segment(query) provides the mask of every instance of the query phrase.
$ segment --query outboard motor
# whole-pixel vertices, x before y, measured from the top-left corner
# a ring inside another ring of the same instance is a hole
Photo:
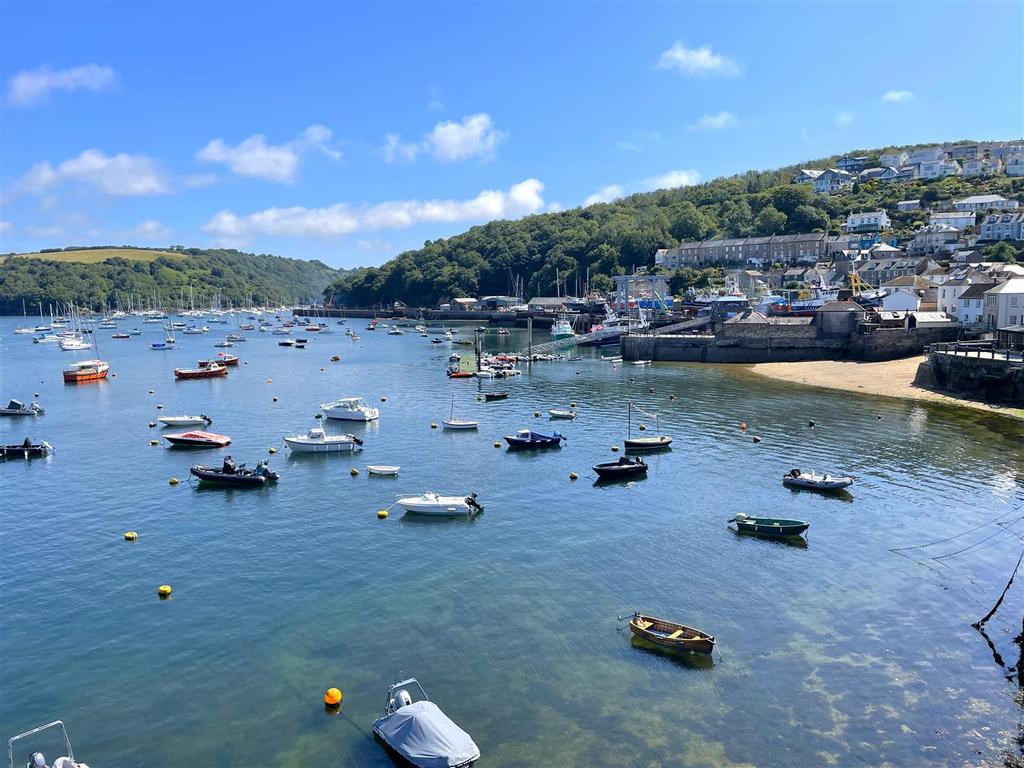
[[[469,496],[465,498],[465,503],[472,509],[478,512],[482,512],[483,508],[476,500],[477,496],[476,492],[472,492]]]
[[[412,703],[412,698],[406,689],[400,689],[394,696],[395,709],[399,709]]]
[[[47,768],[47,765],[45,757],[42,752],[33,752],[31,755],[27,764],[27,768]]]

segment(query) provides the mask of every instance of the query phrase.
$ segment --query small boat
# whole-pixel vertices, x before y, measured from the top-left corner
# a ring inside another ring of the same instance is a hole
[[[438,516],[460,516],[473,514],[483,511],[483,507],[476,502],[477,494],[473,493],[467,496],[442,496],[432,492],[425,492],[419,496],[400,498],[396,503],[410,513]]]
[[[632,633],[636,636],[666,648],[696,653],[711,654],[716,644],[714,636],[686,625],[652,617],[636,612],[630,619],[629,626]]]
[[[286,445],[292,452],[307,453],[352,452],[358,446],[363,446],[363,440],[351,434],[339,435],[327,434],[321,427],[312,427],[306,435],[296,435],[283,438]]]
[[[510,394],[508,392],[483,392],[484,401],[487,402],[506,400]]]
[[[594,465],[593,469],[601,480],[610,480],[629,479],[646,475],[648,467],[641,457],[628,457],[624,456],[613,462],[605,462]]]
[[[70,337],[60,339],[59,345],[62,351],[80,351],[92,348],[92,344],[79,337],[80,338]]]
[[[560,447],[562,442],[567,439],[557,431],[549,436],[540,434],[527,429],[521,429],[514,435],[507,435],[503,437],[511,449],[520,449],[549,448]]]
[[[469,371],[463,371],[456,368],[449,368],[446,373],[449,378],[458,379],[473,378],[476,374]]]
[[[216,362],[226,366],[239,366],[239,356],[222,352],[217,354]]]
[[[138,336],[142,333],[140,329],[134,328],[129,332],[130,337],[131,336]]]
[[[783,483],[788,486],[823,491],[835,491],[844,489],[853,484],[854,478],[847,476],[834,476],[826,473],[820,475],[813,472],[803,472],[795,467],[790,472],[783,476]]]
[[[444,340],[440,338],[432,338],[431,341],[432,344],[440,344],[444,342]]]
[[[630,362],[633,366],[648,366],[652,364],[652,360],[638,360]]]
[[[360,397],[345,397],[330,403],[321,403],[320,407],[325,417],[329,419],[366,422],[376,420],[380,417],[378,409],[369,405],[366,400]]]
[[[222,377],[227,376],[228,371],[226,366],[216,361],[205,360],[197,361],[197,366],[194,368],[174,368],[174,375],[176,380],[196,379]]]
[[[282,347],[293,347],[295,344],[294,340],[285,340],[278,342],[278,345]]]
[[[549,409],[548,412],[551,419],[558,419],[571,420],[575,419],[577,415],[575,411],[560,409]]]
[[[280,327],[279,328],[275,328],[271,331],[272,335],[290,335],[291,331],[290,328]]]
[[[130,339],[130,333],[118,333],[112,334],[111,339]]]
[[[173,348],[173,344],[168,342],[151,342],[151,349],[156,350],[169,350]]]
[[[507,329],[503,328],[499,328],[497,331],[497,335],[502,336],[506,336],[510,335],[510,331]]]
[[[224,340],[213,343],[215,348],[229,348],[234,346],[233,342],[228,341]]]
[[[196,335],[208,333],[209,328],[205,326],[201,327],[196,327],[192,326],[194,327],[189,327],[182,330],[182,333],[192,335]]]
[[[660,421],[657,414],[653,414],[656,424],[656,430],[659,434],[655,436],[648,437],[632,438],[631,431],[631,414],[633,407],[632,402],[629,400],[627,410],[627,436],[624,440],[624,447],[627,452],[646,451],[653,451],[666,448],[670,446],[672,442],[671,436],[660,435]]]
[[[392,325],[388,331],[387,335],[404,335],[404,331],[396,325]]]
[[[739,512],[727,522],[735,523],[738,531],[742,533],[750,533],[769,536],[782,537],[800,536],[808,529],[810,524],[803,521],[788,519],[751,517]]]
[[[198,415],[166,416],[156,419],[164,426],[174,427],[193,426],[199,425],[203,426],[211,424],[213,420],[203,414]]]
[[[27,406],[20,401],[11,399],[6,407],[0,409],[0,416],[30,416],[41,415],[45,413],[45,409],[36,402],[31,403]]]
[[[247,341],[245,337],[239,334],[228,334],[225,338],[226,341],[236,343],[243,342]],[[253,330],[251,326],[247,330]]]
[[[368,474],[382,476],[397,476],[399,473],[400,467],[395,465],[367,465]]]
[[[101,380],[106,378],[109,370],[109,366],[106,362],[99,360],[87,360],[75,362],[69,365],[63,372],[63,378],[66,383],[78,383]]]
[[[35,327],[19,327],[14,330],[15,335],[16,334],[22,335],[27,334],[32,334],[36,332]]]
[[[89,768],[85,763],[76,761],[71,743],[65,727],[62,721],[57,720],[11,737],[8,742],[8,752],[10,768],[14,768],[16,754],[15,743],[21,740],[26,739],[49,729],[59,727],[63,737],[65,755],[55,758],[51,764],[41,751],[31,751],[27,765],[28,768],[45,768],[50,765],[54,768]],[[48,734],[45,738],[47,744],[57,744],[53,737]]]
[[[45,457],[54,449],[49,443],[44,441],[38,444],[32,443],[30,439],[26,437],[22,443],[13,445],[0,445],[0,458],[28,459]]]
[[[438,706],[428,699],[426,692],[414,677],[390,685],[383,715],[373,723],[372,729],[376,737],[405,762],[417,768],[463,768],[471,765],[480,758],[480,750],[469,735],[450,719]]]
[[[54,343],[61,343],[61,338],[54,334],[45,334],[45,335],[33,337],[33,343],[43,344]]]
[[[191,431],[183,433],[167,434],[163,438],[176,447],[199,448],[217,448],[224,447],[231,443],[230,437],[223,435],[202,431]]]
[[[276,482],[279,478],[278,473],[269,470],[268,460],[259,461],[254,469],[248,469],[244,463],[236,466],[230,456],[226,456],[222,467],[194,466],[190,468],[190,473],[204,483],[245,487],[257,487]]]
[[[458,419],[454,418],[454,394],[451,401],[451,409],[449,419],[442,420],[443,430],[470,430],[477,429],[479,425],[479,421],[464,419]]]

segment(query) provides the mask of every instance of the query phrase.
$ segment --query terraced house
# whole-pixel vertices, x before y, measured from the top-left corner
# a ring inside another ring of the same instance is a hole
[[[760,266],[777,262],[788,264],[799,263],[812,264],[826,257],[827,234],[817,233],[696,241],[685,242],[672,249],[659,249],[655,254],[655,265],[665,269],[676,269],[688,266],[699,266],[720,263],[743,263]]]

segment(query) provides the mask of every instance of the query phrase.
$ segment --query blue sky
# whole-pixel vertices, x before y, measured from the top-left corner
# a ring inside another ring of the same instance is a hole
[[[0,252],[86,244],[230,246],[350,266],[379,263],[428,239],[450,236],[486,220],[570,207],[631,192],[786,164],[859,147],[963,138],[1002,139],[1024,136],[1024,3],[911,3],[427,3],[50,3],[0,2],[0,185]]]

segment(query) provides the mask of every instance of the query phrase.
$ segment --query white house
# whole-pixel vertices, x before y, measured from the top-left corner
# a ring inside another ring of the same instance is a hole
[[[935,145],[916,149],[910,154],[909,164],[920,164],[942,160],[945,156],[945,148],[941,145]]]
[[[849,214],[847,221],[844,227],[847,232],[876,232],[891,228],[891,221],[886,212],[882,210],[869,212],[855,213]]]
[[[914,210],[919,210],[921,207],[919,199],[915,200],[898,201],[897,205],[897,211],[904,212]]]
[[[1024,213],[1007,212],[990,214],[985,217],[980,227],[980,240],[987,241],[1010,240],[1019,240],[1024,239]]]
[[[972,211],[958,210],[953,212],[931,212],[929,215],[929,224],[945,224],[958,229],[962,229],[974,225],[976,220],[976,214]]]
[[[951,159],[966,160],[980,158],[983,154],[983,150],[979,144],[963,144],[946,147],[946,152]]]
[[[898,168],[898,180],[905,181],[911,181],[920,177],[920,164],[908,164]]]
[[[1024,176],[1024,153],[1016,153],[1005,156],[1006,170],[1007,176]]]
[[[890,166],[898,168],[910,162],[910,156],[906,151],[898,150],[887,153],[882,153],[879,158],[880,165],[884,167]]]
[[[916,231],[914,239],[907,246],[908,253],[913,254],[933,253],[941,251],[952,252],[955,248],[960,236],[960,230],[945,224],[929,224]]]
[[[794,176],[791,181],[794,183],[811,183],[824,172],[817,169],[800,169]]]
[[[985,294],[984,315],[984,321],[989,328],[1000,328],[1024,323],[1024,278],[1014,278],[990,288]]]
[[[989,194],[985,195],[976,195],[953,201],[953,208],[958,211],[982,211],[992,209],[997,209],[1001,210],[1018,208],[1020,203],[1016,200],[1010,200],[1000,195],[994,194]]]
[[[960,310],[959,301],[962,295],[973,285],[983,285],[987,288],[995,284],[990,278],[977,274],[972,274],[962,277],[948,280],[939,286],[937,300],[938,311],[949,313],[960,317]]]
[[[966,177],[989,176],[998,174],[1002,171],[1003,163],[1000,158],[971,158],[963,161],[963,175]]]
[[[916,276],[901,276],[884,283],[881,287],[887,290],[881,301],[881,308],[886,311],[917,311],[920,307],[926,288],[924,287],[927,282]]]
[[[956,315],[963,325],[970,325],[982,323],[984,318],[985,293],[995,285],[991,283],[983,283],[979,282],[967,287],[957,298],[957,308]]]
[[[831,168],[821,173],[814,179],[812,183],[814,191],[822,194],[835,192],[845,188],[852,187],[854,181],[854,177],[850,172],[835,168]]]
[[[993,142],[986,145],[987,150],[990,158],[997,158],[1005,160],[1010,155],[1024,153],[1024,143],[1020,142]]]
[[[954,160],[939,159],[937,160],[922,162],[920,168],[920,176],[927,179],[932,178],[941,178],[952,175],[958,175],[962,174],[962,169],[958,162]]]

